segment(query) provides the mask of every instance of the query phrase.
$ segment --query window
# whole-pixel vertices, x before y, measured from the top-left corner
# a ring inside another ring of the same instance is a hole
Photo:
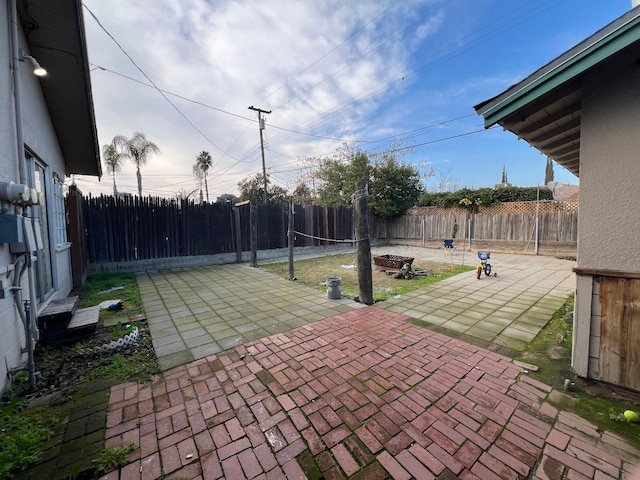
[[[66,221],[65,206],[63,190],[63,183],[57,174],[54,173],[53,178],[53,220],[55,232],[55,240],[57,245],[62,245],[68,242],[67,236]]]

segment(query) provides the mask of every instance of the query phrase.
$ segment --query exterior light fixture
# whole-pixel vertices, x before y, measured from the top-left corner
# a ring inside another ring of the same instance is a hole
[[[24,61],[28,59],[33,67],[33,73],[37,76],[43,76],[47,75],[47,72],[39,63],[33,56],[27,54],[20,48],[20,61]]]

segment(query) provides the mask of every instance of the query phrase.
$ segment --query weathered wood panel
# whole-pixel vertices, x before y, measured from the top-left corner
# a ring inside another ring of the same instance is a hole
[[[640,335],[640,280],[608,277],[600,277],[600,292],[599,296],[602,309],[601,319],[599,371],[601,380],[635,390],[640,390]]]
[[[229,204],[197,204],[192,201],[146,197],[141,199],[137,197],[115,198],[111,196],[86,197],[82,200],[83,218],[86,225],[88,250],[91,262],[96,263],[142,260],[161,258],[229,253],[236,251],[236,241],[243,251],[250,251],[250,238],[249,205],[237,207],[237,217]],[[353,210],[347,207],[297,206],[295,208],[294,229],[302,234],[295,236],[295,246],[314,246],[335,244],[337,240],[353,239]],[[257,249],[262,250],[286,247],[289,216],[288,206],[279,204],[256,205],[257,229]],[[236,238],[236,230],[240,234],[239,242]],[[236,217],[239,224],[236,229]]]
[[[536,223],[536,215],[527,213],[487,214],[478,213],[474,214],[448,214],[436,213],[422,216],[418,215],[407,215],[387,221],[378,219],[374,222],[372,231],[376,238],[419,239],[423,237],[423,221],[425,240],[452,238],[454,223],[458,223],[457,239],[466,239],[468,235],[468,219],[471,219],[471,238],[475,240],[496,240],[526,242],[535,243]],[[559,210],[538,215],[538,242],[548,242],[573,243],[577,242],[577,212]]]

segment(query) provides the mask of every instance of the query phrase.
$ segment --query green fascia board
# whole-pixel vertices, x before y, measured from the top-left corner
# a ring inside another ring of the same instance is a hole
[[[614,37],[610,35],[581,52],[553,71],[540,77],[521,89],[509,99],[505,99],[489,109],[483,114],[485,128],[489,128],[525,106],[565,83],[575,78],[587,70],[640,39],[640,16],[634,19],[618,31]]]

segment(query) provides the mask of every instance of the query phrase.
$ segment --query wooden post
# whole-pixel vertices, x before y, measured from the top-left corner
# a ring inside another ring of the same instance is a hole
[[[236,260],[239,264],[242,260],[242,245],[241,236],[240,215],[240,211],[238,206],[234,206],[235,220],[235,230],[236,252]]]
[[[69,221],[69,242],[71,242],[71,263],[73,288],[77,290],[81,289],[88,274],[88,257],[82,208],[82,194],[75,184],[70,186],[67,198],[67,210]]]
[[[251,251],[251,267],[257,267],[257,223],[256,206],[252,201],[250,204],[250,229]]]
[[[373,304],[372,278],[371,257],[371,251],[369,235],[368,214],[368,184],[365,182],[357,182],[356,186],[355,203],[356,231],[357,253],[358,272],[359,294],[360,301],[368,306]]]
[[[289,264],[289,280],[296,280],[294,270],[294,256],[293,252],[294,246],[294,207],[293,196],[290,199],[289,223],[288,234],[288,242]]]

